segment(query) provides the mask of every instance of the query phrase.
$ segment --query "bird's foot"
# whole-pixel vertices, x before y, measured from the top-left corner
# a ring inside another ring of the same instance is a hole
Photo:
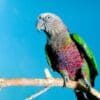
[[[66,77],[65,75],[64,80],[63,87],[67,87],[66,85],[66,81],[67,83],[69,81],[69,77]]]
[[[63,85],[63,87],[66,87],[66,82],[64,82]]]
[[[91,86],[91,85],[89,81],[87,80],[85,80],[85,84],[88,90],[89,93]]]

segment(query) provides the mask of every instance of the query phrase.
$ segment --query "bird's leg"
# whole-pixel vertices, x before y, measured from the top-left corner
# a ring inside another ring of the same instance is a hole
[[[90,80],[90,75],[89,68],[87,64],[88,63],[84,63],[84,64],[81,68],[81,73],[83,81],[86,86],[88,90],[89,92],[90,90],[91,85]]]
[[[90,91],[91,85],[89,81],[87,80],[89,79],[84,79],[86,86],[88,89],[88,91]]]
[[[91,87],[91,86],[90,82],[86,79],[84,79],[86,84],[86,86]]]
[[[67,70],[61,70],[60,73],[64,80],[63,87],[66,87],[66,82],[70,81],[69,80],[69,78]]]
[[[85,84],[88,89],[89,92],[90,90],[91,85],[87,76],[85,72],[82,72],[82,74]]]
[[[70,81],[69,80],[69,77],[68,76],[64,76],[63,80],[64,79],[63,87],[66,87],[66,82]]]

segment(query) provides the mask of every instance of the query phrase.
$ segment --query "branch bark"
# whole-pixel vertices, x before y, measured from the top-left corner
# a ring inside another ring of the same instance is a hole
[[[57,86],[62,87],[63,85],[63,80],[59,78],[53,78],[39,79],[31,79],[23,78],[19,79],[21,78],[13,79],[6,79],[2,78],[4,79],[0,79],[0,86],[1,88],[11,86],[45,86],[46,87],[51,86],[49,87]],[[75,89],[79,89],[79,90],[87,92],[88,90],[88,88],[83,84],[79,82],[69,80],[71,81],[67,82],[66,81],[66,86],[69,88]],[[93,88],[91,88],[90,91],[91,94],[95,96],[98,100],[100,100],[100,92],[99,92]]]
[[[12,86],[42,86],[46,87],[44,89],[40,91],[35,94],[32,95],[25,100],[31,100],[42,94],[47,91],[50,87],[57,86],[62,87],[63,85],[63,79],[57,78],[53,78],[51,74],[47,68],[44,70],[46,78],[44,79],[36,79],[38,78],[34,79],[24,78],[10,79],[5,78],[4,80],[4,78],[0,78],[0,87],[2,88]],[[86,85],[83,84],[78,81],[74,81],[70,80],[71,81],[66,82],[66,86],[69,88],[76,89],[86,92],[88,92],[95,97],[96,97],[96,100],[100,100],[100,92],[99,92],[93,88],[92,89],[91,87],[89,92],[87,87],[86,86]]]

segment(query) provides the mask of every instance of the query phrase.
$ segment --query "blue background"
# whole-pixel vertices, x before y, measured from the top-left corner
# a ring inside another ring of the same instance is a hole
[[[55,13],[61,17],[71,32],[79,33],[87,42],[93,51],[94,53],[99,67],[100,65],[100,13],[100,0],[47,0],[49,1],[43,0],[0,0],[0,77],[3,78],[16,78],[20,77],[20,78],[24,77],[29,78],[43,78],[45,77],[44,72],[44,68],[49,68],[51,72],[54,77],[60,77],[57,73],[52,71],[48,65],[46,61],[44,49],[45,44],[46,40],[46,37],[43,32],[39,33],[36,29],[36,23],[37,17],[40,13],[45,12],[51,12]],[[43,88],[41,87],[9,87],[2,89],[0,92],[0,100],[23,100],[28,96]],[[64,100],[70,98],[70,100],[75,100],[75,96],[73,92],[73,90],[56,87],[57,88],[52,88],[47,92],[35,99],[38,100],[53,100],[51,99]],[[96,84],[95,88],[100,91],[100,74],[96,79]],[[100,71],[100,66],[99,68],[99,73]]]

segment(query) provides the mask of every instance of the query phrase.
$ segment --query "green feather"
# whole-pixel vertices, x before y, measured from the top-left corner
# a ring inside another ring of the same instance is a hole
[[[90,73],[92,81],[94,81],[96,75],[97,77],[98,73],[98,68],[95,57],[94,56],[91,50],[83,39],[77,34],[72,34],[70,35],[72,39],[75,43],[77,46],[80,52],[81,51],[83,53],[86,60],[89,66]]]

